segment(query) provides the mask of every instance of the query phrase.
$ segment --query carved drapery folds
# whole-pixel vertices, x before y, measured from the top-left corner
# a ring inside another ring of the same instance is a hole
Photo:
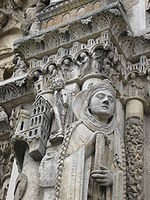
[[[27,178],[27,176],[25,174],[21,173],[20,173],[17,178],[16,181],[15,189],[14,194],[14,200],[18,200],[22,199],[26,190],[28,181]]]

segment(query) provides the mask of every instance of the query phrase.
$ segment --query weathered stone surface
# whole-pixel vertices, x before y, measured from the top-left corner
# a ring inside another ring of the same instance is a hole
[[[149,1],[129,0],[125,1],[113,0],[75,0],[51,0],[33,0],[29,1],[15,0],[2,0],[0,4],[0,127],[0,200],[15,200],[19,199],[26,200],[100,200],[149,200],[149,190],[148,186],[150,181],[149,146],[150,82],[150,43],[149,28],[150,16]],[[14,156],[18,166],[11,173]]]

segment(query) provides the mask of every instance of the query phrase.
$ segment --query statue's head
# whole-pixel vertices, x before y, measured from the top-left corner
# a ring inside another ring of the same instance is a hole
[[[115,110],[116,104],[115,99],[116,93],[114,89],[109,80],[101,80],[97,78],[96,79],[92,79],[84,85],[84,89],[77,95],[73,104],[73,109],[75,114],[77,118],[82,120],[85,121],[85,119],[89,119],[93,121],[92,123],[101,124],[101,123],[108,124],[114,119],[115,114]]]
[[[99,83],[99,84],[89,86],[92,88],[89,90],[88,101],[88,105],[90,114],[96,118],[98,120],[103,122],[108,123],[111,118],[112,118],[115,111],[115,91],[114,89],[108,80],[104,80]]]
[[[62,101],[64,106],[66,107],[68,103],[68,93],[66,89],[62,89],[60,94],[61,98]]]
[[[83,58],[87,56],[88,55],[84,52],[83,51],[80,55],[81,58]]]
[[[115,107],[115,99],[113,95],[109,89],[100,88],[96,90],[96,92],[93,91],[89,100],[89,110],[92,116],[93,115],[97,120],[102,121],[107,123],[112,117],[114,113]]]

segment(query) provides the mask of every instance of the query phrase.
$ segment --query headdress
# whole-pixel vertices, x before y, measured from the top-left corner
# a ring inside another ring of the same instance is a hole
[[[73,105],[73,110],[78,120],[81,120],[86,123],[87,121],[87,124],[90,124],[96,127],[95,129],[98,129],[104,125],[105,126],[107,125],[105,125],[100,122],[96,121],[90,113],[89,110],[89,103],[90,99],[94,94],[100,90],[100,91],[105,90],[109,90],[113,97],[115,98],[116,94],[116,93],[113,87],[108,79],[103,80],[97,79],[94,81],[92,78],[91,81],[88,81],[88,86],[87,84],[86,89],[78,93],[74,100]],[[107,126],[109,126],[108,124]]]

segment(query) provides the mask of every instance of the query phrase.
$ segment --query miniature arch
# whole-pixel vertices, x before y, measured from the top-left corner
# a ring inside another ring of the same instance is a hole
[[[51,61],[49,62],[48,62],[42,67],[42,71],[45,75],[49,70],[49,66],[53,65],[54,66],[52,70],[57,68],[57,64],[55,62]]]
[[[37,67],[32,69],[28,72],[28,75],[29,79],[35,79],[35,72],[38,72],[39,74],[43,74],[43,71],[41,67]]]
[[[62,66],[64,60],[67,59],[69,59],[72,63],[73,61],[73,57],[70,55],[66,56],[65,56],[60,60],[58,65],[61,66]]]
[[[85,53],[90,56],[91,54],[89,51],[89,49],[84,49],[80,50],[78,53],[77,52],[73,58],[73,60],[77,61],[79,58],[81,53]]]
[[[97,44],[95,45],[90,49],[90,53],[93,54],[95,50],[100,49],[101,49],[108,52],[112,50],[110,48],[106,50],[105,48],[104,50],[104,45],[102,44]]]

